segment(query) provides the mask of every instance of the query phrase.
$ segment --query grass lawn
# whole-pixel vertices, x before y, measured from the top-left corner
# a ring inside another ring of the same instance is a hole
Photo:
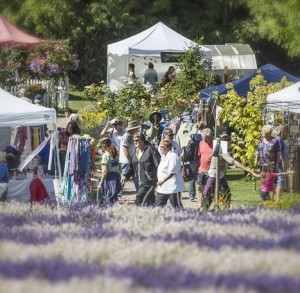
[[[90,104],[92,104],[88,101],[83,99],[82,94],[83,96],[83,93],[79,91],[71,90],[69,92],[69,106],[75,113],[81,110]]]
[[[257,179],[256,182],[251,178],[244,174],[244,172],[239,169],[229,169],[227,172],[227,178],[232,194],[232,200],[234,203],[255,204],[260,203],[260,198],[259,191],[260,183]]]
[[[69,106],[73,111],[75,113],[81,110],[90,104],[92,104],[88,101],[82,100],[69,100]]]

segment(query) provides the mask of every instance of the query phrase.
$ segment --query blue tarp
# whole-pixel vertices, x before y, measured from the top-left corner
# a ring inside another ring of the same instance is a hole
[[[284,77],[286,77],[288,81],[292,82],[296,82],[300,81],[300,78],[294,76],[290,74],[271,64],[267,64],[262,67],[258,69],[261,73],[265,80],[269,83],[275,83],[280,81]],[[233,86],[235,91],[237,92],[239,96],[247,97],[247,92],[250,91],[250,83],[251,79],[257,75],[257,71],[233,82]],[[214,103],[214,99],[212,97],[213,92],[216,91],[221,95],[226,94],[228,90],[225,83],[220,85],[211,87],[201,90],[200,95],[200,99],[203,101],[209,101],[210,105]]]

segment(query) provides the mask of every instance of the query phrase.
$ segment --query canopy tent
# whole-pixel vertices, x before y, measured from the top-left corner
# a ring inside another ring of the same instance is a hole
[[[169,66],[176,64],[174,61],[162,60],[161,55],[163,53],[180,53],[182,54],[186,52],[191,45],[195,43],[176,32],[160,22],[142,32],[121,41],[108,45],[107,50],[107,83],[113,88],[118,89],[124,87],[124,83],[128,72],[128,64],[131,63],[135,64],[135,73],[138,79],[142,81],[144,72],[147,68],[148,61],[154,63],[154,69],[158,72],[159,79],[163,77]],[[205,58],[211,58],[211,50],[201,46],[202,52]]]
[[[255,54],[251,48],[248,44],[234,43],[227,43],[224,45],[204,45],[208,48],[212,50],[212,70],[215,76],[217,74],[224,77],[224,71],[226,71],[227,75],[242,75],[244,76],[248,74],[252,73],[257,70],[257,66]]]
[[[248,92],[250,89],[250,82],[252,78],[253,78],[260,72],[261,74],[268,83],[275,83],[280,81],[284,77],[286,77],[288,81],[292,82],[296,82],[300,81],[300,78],[294,76],[290,74],[271,64],[267,64],[259,68],[257,72],[248,75],[240,79],[233,82],[233,86],[234,90],[238,93],[238,95],[246,97]],[[215,103],[212,98],[213,92],[217,92],[221,95],[226,94],[228,90],[225,83],[220,85],[211,87],[201,90],[200,95],[200,99],[203,101],[207,101],[211,104]]]
[[[269,110],[273,110],[282,111],[282,110],[291,112],[300,113],[300,81],[296,83],[277,92],[268,95],[267,98],[267,107]]]
[[[38,106],[30,103],[19,98],[14,96],[0,88],[0,106],[1,104],[0,113],[0,127],[22,126],[33,125],[52,124],[56,124],[56,110],[51,108],[47,108],[42,106]]]
[[[56,110],[35,105],[16,97],[0,88],[0,106],[1,104],[0,113],[0,150],[4,150],[6,146],[10,143],[11,127],[19,126],[51,124],[56,125]]]
[[[21,45],[21,47],[25,49],[29,49],[33,47],[35,45],[42,42],[43,40],[36,37],[30,35],[20,30],[14,25],[11,23],[4,17],[0,15],[0,48],[3,47],[16,44]]]
[[[57,120],[56,115],[56,110],[52,108],[48,108],[41,106],[36,105],[16,97],[0,88],[0,106],[1,104],[0,113],[0,139],[1,151],[8,145],[3,143],[10,139],[11,127],[22,126],[36,126],[48,124],[52,124],[55,131],[56,129],[56,124]],[[57,148],[58,139],[56,130],[54,133],[54,141]],[[58,161],[59,177],[61,178],[60,166]]]

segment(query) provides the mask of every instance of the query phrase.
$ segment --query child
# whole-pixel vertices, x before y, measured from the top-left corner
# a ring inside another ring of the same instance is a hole
[[[271,200],[270,193],[275,191],[275,185],[274,187],[275,178],[279,176],[291,175],[295,173],[293,172],[285,172],[275,173],[273,170],[272,164],[266,163],[262,165],[262,170],[260,174],[255,174],[253,171],[252,174],[253,176],[261,179],[262,183],[260,190],[260,195],[262,200],[264,201]]]

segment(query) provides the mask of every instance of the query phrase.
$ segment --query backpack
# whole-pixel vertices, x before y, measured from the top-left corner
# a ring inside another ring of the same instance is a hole
[[[187,162],[191,162],[199,159],[198,151],[200,140],[201,142],[202,138],[201,134],[197,134],[199,133],[195,134],[192,134],[188,143],[187,146],[183,147],[182,150],[182,154],[183,160]]]

